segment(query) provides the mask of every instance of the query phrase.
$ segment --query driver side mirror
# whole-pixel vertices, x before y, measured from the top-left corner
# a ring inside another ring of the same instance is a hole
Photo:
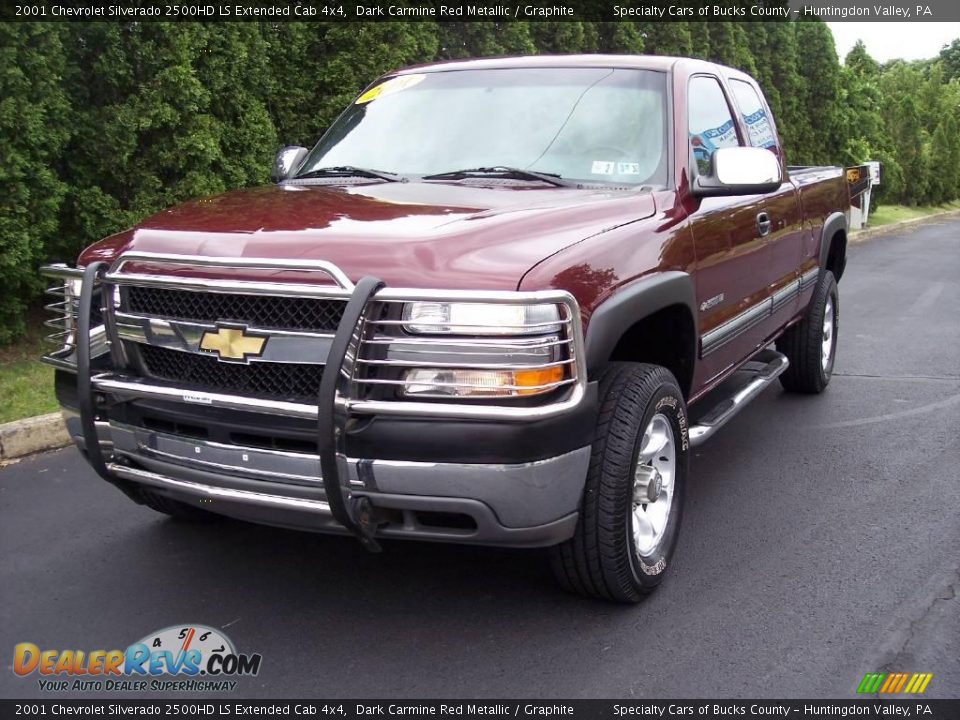
[[[271,179],[274,183],[278,183],[293,176],[295,172],[299,169],[308,153],[307,148],[300,146],[287,146],[279,150],[275,158],[271,174]]]
[[[747,195],[768,193],[778,189],[782,181],[781,163],[778,157],[767,149],[737,146],[717,149],[712,153],[709,175],[695,175],[691,183],[691,193],[697,197]]]

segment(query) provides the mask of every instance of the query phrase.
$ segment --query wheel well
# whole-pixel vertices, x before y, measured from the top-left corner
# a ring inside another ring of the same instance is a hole
[[[685,398],[689,396],[693,376],[696,342],[694,324],[689,310],[684,305],[672,305],[644,318],[633,325],[623,333],[611,354],[609,361],[645,362],[666,367],[677,380]]]
[[[845,231],[838,231],[831,239],[825,269],[830,270],[833,274],[836,280],[839,281],[844,271],[846,262],[847,237]]]

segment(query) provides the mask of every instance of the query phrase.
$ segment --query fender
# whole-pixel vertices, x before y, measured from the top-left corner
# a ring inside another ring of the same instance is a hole
[[[599,367],[607,361],[623,334],[634,324],[660,310],[673,305],[681,305],[688,308],[696,333],[697,317],[693,278],[687,273],[679,271],[666,271],[649,276],[621,289],[595,309],[589,318],[585,341],[588,372]],[[691,353],[695,353],[696,341]]]
[[[822,227],[820,244],[819,259],[819,265],[821,272],[826,268],[832,239],[838,231],[846,234],[848,227],[846,215],[842,212],[834,212],[827,217]],[[842,274],[845,257],[838,273]]]

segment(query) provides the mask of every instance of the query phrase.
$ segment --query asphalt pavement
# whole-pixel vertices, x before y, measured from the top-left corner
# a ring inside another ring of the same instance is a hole
[[[242,652],[263,654],[261,674],[241,680],[235,695],[265,697],[851,697],[865,672],[932,672],[926,697],[960,697],[960,221],[950,219],[852,246],[842,283],[839,351],[833,382],[821,397],[796,397],[772,387],[696,453],[680,542],[671,573],[659,591],[639,606],[619,606],[568,596],[554,587],[543,553],[393,542],[379,555],[367,554],[354,540],[227,522],[214,525],[181,524],[133,504],[94,475],[73,448],[30,458],[0,471],[0,697],[42,696],[35,675],[21,679],[12,672],[13,646],[20,641],[58,649],[121,649],[156,629],[190,622],[223,628]]]

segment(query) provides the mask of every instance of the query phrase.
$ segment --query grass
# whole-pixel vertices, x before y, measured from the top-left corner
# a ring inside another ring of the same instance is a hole
[[[868,221],[868,227],[878,227],[905,220],[914,219],[952,210],[960,210],[960,201],[954,201],[938,206],[920,206],[884,205],[872,210]]]
[[[39,358],[48,347],[41,342],[44,329],[42,325],[43,315],[39,312],[31,315],[28,322],[29,329],[26,337],[11,346],[0,348],[0,423],[57,411],[59,407],[54,396],[54,375],[53,368],[40,362]]]

